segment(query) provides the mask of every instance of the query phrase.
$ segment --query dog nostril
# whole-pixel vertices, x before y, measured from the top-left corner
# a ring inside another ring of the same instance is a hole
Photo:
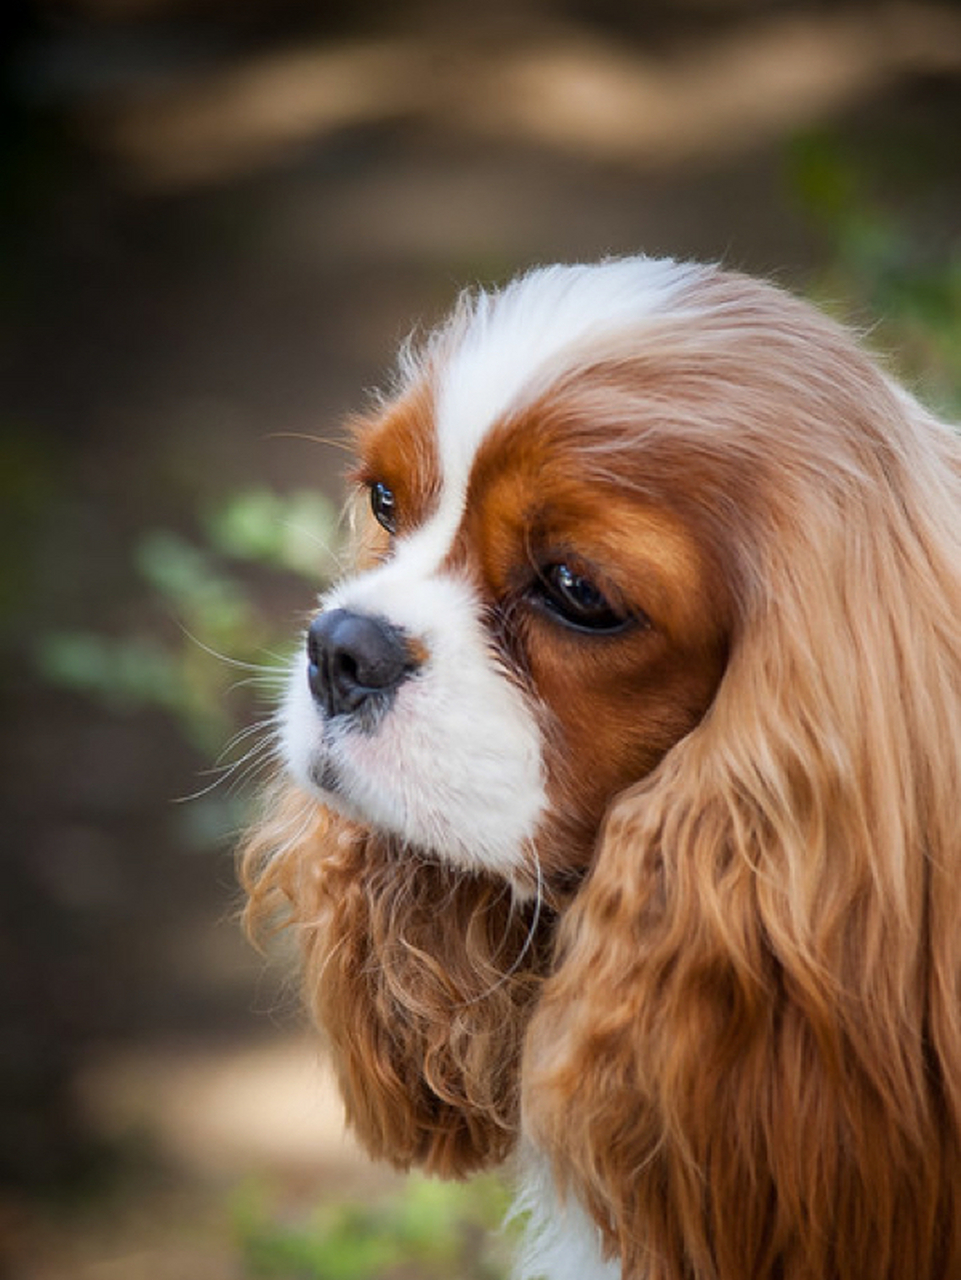
[[[391,692],[406,678],[413,666],[403,632],[383,619],[342,610],[335,610],[317,616],[310,625],[307,636],[308,682],[313,695],[328,717],[354,712],[372,696]]]
[[[347,652],[339,651],[334,656],[335,669],[334,674],[339,679],[359,685],[365,683],[361,678],[358,663],[354,656]]]

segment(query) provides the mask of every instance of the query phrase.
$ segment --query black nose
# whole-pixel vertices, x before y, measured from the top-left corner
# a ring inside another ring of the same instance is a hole
[[[413,665],[403,632],[383,619],[339,609],[317,615],[307,632],[308,680],[313,696],[328,717],[349,714],[357,710],[370,699],[393,692],[412,670]]]

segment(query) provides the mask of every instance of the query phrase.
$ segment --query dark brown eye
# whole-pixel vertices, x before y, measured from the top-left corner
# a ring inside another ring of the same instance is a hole
[[[377,521],[386,531],[392,535],[396,533],[396,501],[393,492],[385,483],[377,481],[370,486],[370,501],[372,513]]]
[[[545,567],[539,574],[535,588],[535,598],[557,618],[569,627],[591,632],[612,632],[622,629],[631,621],[631,617],[616,609],[590,578],[576,572],[567,563],[556,563]]]

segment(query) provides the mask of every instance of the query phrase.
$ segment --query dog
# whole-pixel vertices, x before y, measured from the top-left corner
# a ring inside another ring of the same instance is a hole
[[[961,1276],[961,445],[954,431],[920,406],[839,324],[773,285],[715,267],[640,257],[532,270],[498,291],[467,293],[432,335],[402,351],[392,389],[356,424],[356,570],[324,596],[291,672],[279,720],[284,767],[242,855],[250,927],[281,914],[301,940],[305,991],[332,1055],[350,1126],[373,1157],[455,1179],[514,1157],[528,1228],[519,1274],[562,1280],[942,1280]]]

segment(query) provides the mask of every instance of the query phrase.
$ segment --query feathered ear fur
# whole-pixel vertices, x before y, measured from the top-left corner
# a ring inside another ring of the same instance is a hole
[[[502,1160],[515,1143],[519,1108],[519,1060],[523,1033],[547,963],[550,914],[546,906],[518,907],[504,881],[448,869],[360,829],[286,787],[276,796],[273,812],[252,835],[243,856],[242,878],[248,894],[247,923],[252,932],[277,917],[296,929],[302,953],[304,990],[315,1017],[327,1037],[351,1126],[371,1154],[404,1169],[416,1164],[442,1176],[459,1177]]]
[[[746,569],[729,665],[708,718],[649,777],[611,806],[591,877],[560,925],[558,971],[547,982],[531,1025],[525,1056],[524,1125],[551,1156],[557,1181],[591,1208],[609,1251],[632,1280],[927,1280],[961,1275],[961,459],[957,439],[876,375],[853,379],[874,418],[868,430],[793,440],[777,480],[768,479],[766,527],[749,529],[732,513],[728,555]],[[841,414],[852,372],[829,366]],[[791,431],[787,398],[771,457]]]

